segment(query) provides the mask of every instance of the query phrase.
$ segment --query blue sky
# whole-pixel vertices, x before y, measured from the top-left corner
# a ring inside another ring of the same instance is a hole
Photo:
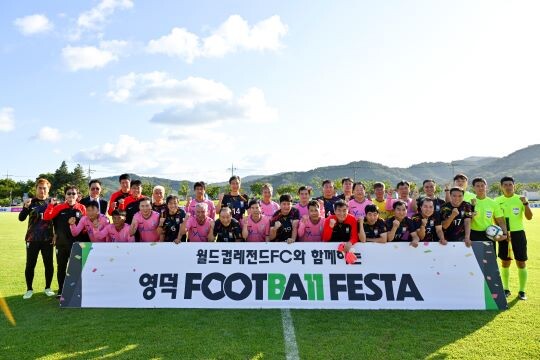
[[[450,161],[472,156],[502,156],[540,140],[538,133],[530,130],[540,116],[540,43],[540,2],[473,1],[299,2],[206,1],[188,2],[170,1],[98,0],[94,1],[4,2],[0,6],[0,140],[5,150],[0,169],[20,179],[33,178],[39,173],[54,170],[64,158],[72,168],[77,163],[95,169],[94,177],[114,175],[127,171],[177,179],[224,181],[232,162],[240,175],[265,174],[366,160],[401,167],[424,161]]]

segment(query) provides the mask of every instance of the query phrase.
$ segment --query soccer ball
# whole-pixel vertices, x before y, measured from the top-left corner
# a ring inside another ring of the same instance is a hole
[[[502,228],[496,225],[490,225],[486,230],[486,235],[489,239],[494,240],[499,236],[503,234],[503,232]]]

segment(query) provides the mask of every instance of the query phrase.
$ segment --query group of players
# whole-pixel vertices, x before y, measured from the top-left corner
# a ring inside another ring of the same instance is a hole
[[[109,201],[101,199],[101,182],[95,178],[89,182],[89,196],[81,199],[77,187],[69,186],[64,189],[65,201],[59,202],[48,194],[51,184],[45,179],[39,179],[36,184],[36,196],[25,201],[18,220],[23,221],[29,218],[26,239],[27,256],[25,273],[27,288],[24,299],[32,298],[34,271],[40,251],[45,265],[46,296],[56,296],[51,287],[54,270],[52,249],[56,248],[58,290],[59,298],[62,291],[72,244],[76,242],[189,242],[265,242],[326,241],[343,243],[339,248],[348,253],[356,242],[409,242],[414,248],[421,242],[438,242],[442,245],[452,242],[463,242],[470,247],[472,241],[490,241],[485,232],[490,225],[497,224],[502,228],[502,234],[493,240],[494,249],[498,248],[498,255],[501,260],[501,276],[506,297],[510,296],[509,283],[509,268],[514,255],[518,269],[519,281],[518,297],[524,301],[527,278],[527,242],[522,219],[532,219],[532,213],[526,198],[515,194],[514,178],[505,176],[500,180],[502,195],[494,199],[487,197],[487,181],[476,177],[472,182],[474,193],[468,191],[468,178],[463,174],[455,175],[452,186],[446,185],[444,199],[438,197],[435,180],[424,180],[421,197],[416,191],[411,194],[409,182],[401,181],[396,185],[397,198],[394,198],[394,189],[385,190],[384,183],[375,182],[372,197],[363,183],[347,178],[342,179],[343,194],[337,195],[334,184],[330,179],[322,182],[322,196],[312,200],[310,187],[302,186],[298,189],[299,200],[295,205],[290,194],[281,195],[278,203],[272,200],[273,190],[270,184],[263,185],[261,199],[251,199],[241,191],[241,181],[237,175],[229,179],[230,193],[219,195],[217,206],[205,195],[206,184],[201,181],[194,184],[194,199],[188,198],[185,207],[180,207],[178,197],[174,195],[165,196],[165,189],[161,186],[154,187],[151,198],[142,194],[141,180],[131,180],[127,173],[119,177],[120,189],[112,194]],[[107,215],[113,219],[111,224]]]

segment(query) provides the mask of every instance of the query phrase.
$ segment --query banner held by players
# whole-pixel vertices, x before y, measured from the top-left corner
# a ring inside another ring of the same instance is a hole
[[[501,310],[507,307],[492,245],[486,242],[475,242],[470,249],[460,242],[443,246],[437,243],[421,243],[417,249],[406,243],[390,243],[385,245],[370,243],[355,244],[355,250],[358,260],[354,265],[347,265],[333,243],[296,243],[289,245],[278,243],[185,243],[178,245],[171,243],[74,243],[61,302],[62,307],[129,308],[267,308],[346,309],[384,309]]]

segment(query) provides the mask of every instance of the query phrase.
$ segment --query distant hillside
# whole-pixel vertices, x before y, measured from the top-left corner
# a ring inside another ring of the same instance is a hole
[[[441,162],[428,162],[413,165],[407,168],[392,168],[376,163],[365,161],[358,161],[343,165],[321,167],[303,172],[287,172],[266,176],[253,175],[244,177],[243,182],[244,188],[248,188],[252,182],[269,182],[276,188],[281,185],[292,183],[310,184],[318,188],[322,179],[339,179],[347,176],[355,179],[388,181],[393,184],[403,179],[421,184],[424,179],[432,178],[441,184],[449,183],[455,173],[465,172],[470,178],[478,176],[484,177],[490,182],[499,181],[502,175],[513,175],[518,182],[540,182],[540,144],[532,145],[501,158],[491,157],[470,157],[449,163]],[[159,184],[170,187],[176,191],[183,181],[152,177],[142,177],[135,174],[129,174],[134,178],[154,185]],[[109,192],[118,189],[118,175],[101,179],[105,187]],[[224,186],[228,183],[224,181],[213,185]],[[188,181],[191,190],[194,182]]]

